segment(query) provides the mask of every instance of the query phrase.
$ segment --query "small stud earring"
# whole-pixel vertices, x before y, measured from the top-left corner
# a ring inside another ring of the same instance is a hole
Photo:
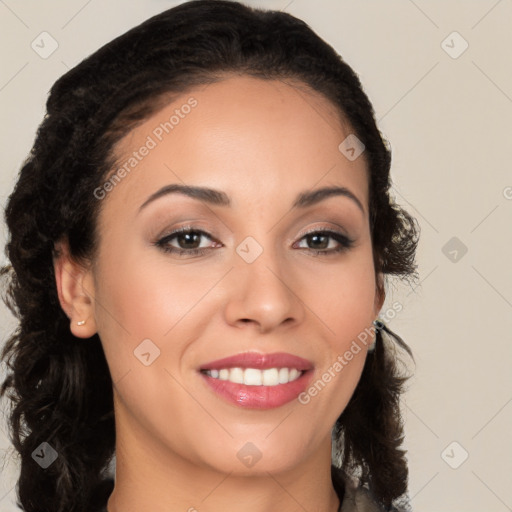
[[[378,319],[377,319],[373,321],[373,324],[375,328],[377,331],[384,330],[385,326],[385,324],[381,321]]]
[[[377,319],[373,321],[373,325],[375,329],[376,334],[380,331],[384,330],[385,326],[383,322],[378,319]],[[374,352],[376,345],[377,341],[377,337],[375,337],[375,339],[372,344],[368,347],[368,352]]]
[[[80,320],[82,321],[78,321],[77,324],[79,326],[83,326],[86,322],[86,320]]]

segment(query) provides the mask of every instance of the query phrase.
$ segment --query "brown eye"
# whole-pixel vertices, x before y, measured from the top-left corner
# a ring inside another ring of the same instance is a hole
[[[180,233],[174,236],[180,248],[185,249],[189,249],[196,248],[196,245],[200,242],[203,235],[196,232],[188,232],[186,233]]]
[[[191,256],[203,254],[207,251],[212,248],[212,245],[200,247],[201,241],[205,238],[213,240],[211,236],[205,231],[198,229],[193,229],[188,227],[184,227],[176,230],[158,240],[155,245],[165,252],[170,253],[174,253],[180,256]]]
[[[301,241],[306,241],[307,247],[297,247],[299,248],[309,250],[318,255],[329,255],[342,252],[353,246],[354,241],[340,233],[328,230],[320,230],[308,233],[302,237]],[[335,241],[338,245],[338,247],[333,247],[329,248],[330,239]]]
[[[321,233],[315,233],[317,234],[307,235],[306,239],[308,243],[313,245],[312,249],[327,249],[329,244],[329,235],[328,235]]]

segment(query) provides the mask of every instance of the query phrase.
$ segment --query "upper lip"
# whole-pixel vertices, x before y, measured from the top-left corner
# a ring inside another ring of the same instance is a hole
[[[272,368],[295,368],[301,371],[309,370],[313,368],[313,364],[309,361],[300,357],[287,353],[274,353],[268,354],[253,352],[245,352],[228,357],[203,364],[200,368],[202,370],[207,370],[239,367],[244,368],[267,369]]]

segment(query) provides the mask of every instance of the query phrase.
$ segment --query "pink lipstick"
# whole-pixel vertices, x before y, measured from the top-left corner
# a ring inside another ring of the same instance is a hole
[[[312,376],[313,364],[308,360],[286,353],[263,354],[254,352],[248,352],[202,364],[199,370],[202,377],[209,388],[229,402],[242,407],[256,409],[268,409],[281,406],[293,400],[307,388]]]

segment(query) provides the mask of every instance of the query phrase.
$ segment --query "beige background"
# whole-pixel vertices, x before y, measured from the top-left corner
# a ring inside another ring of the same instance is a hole
[[[340,0],[255,0],[251,5],[284,10],[304,19],[345,58],[359,74],[375,108],[381,129],[392,145],[395,198],[418,218],[422,229],[418,258],[421,283],[414,289],[398,282],[389,288],[388,304],[398,299],[404,308],[390,325],[412,346],[418,364],[403,401],[410,472],[410,494],[414,511],[473,511],[500,512],[512,509],[512,378],[510,369],[512,352],[512,281],[509,263],[512,259],[512,128],[512,1]],[[14,184],[16,172],[30,149],[50,85],[63,73],[106,42],[145,19],[181,1],[68,0],[37,2],[0,1],[0,31],[2,35],[0,88],[2,160],[0,175],[0,191],[2,206]],[[1,474],[0,512],[13,512],[16,462],[7,460]],[[56,51],[44,60],[30,46],[45,30],[59,43]],[[1,310],[1,344],[15,323],[4,306]],[[4,452],[10,444],[0,431],[0,449]],[[2,242],[6,232],[2,224]]]

